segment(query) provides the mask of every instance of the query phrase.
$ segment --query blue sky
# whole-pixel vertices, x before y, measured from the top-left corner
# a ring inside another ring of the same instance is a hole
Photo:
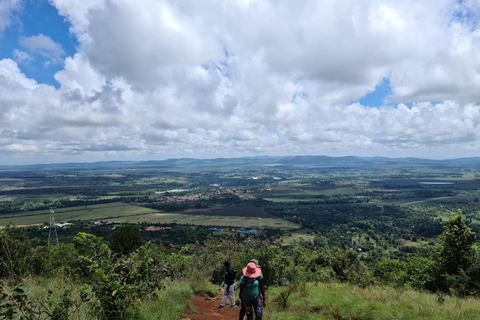
[[[66,19],[58,14],[58,10],[46,0],[30,0],[23,3],[22,7],[14,17],[18,19],[10,28],[6,29],[2,37],[0,49],[0,59],[6,58],[15,59],[15,52],[21,51],[25,52],[29,55],[29,59],[18,64],[24,74],[30,78],[34,79],[39,83],[44,83],[58,87],[59,83],[53,78],[54,74],[63,68],[63,61],[54,61],[49,57],[41,54],[39,47],[35,50],[22,45],[22,39],[43,35],[49,38],[60,46],[64,53],[61,57],[72,56],[76,51],[78,44],[75,37],[69,33],[70,25]]]
[[[208,158],[265,155],[343,155],[442,158],[480,156],[480,82],[480,6],[478,1],[433,0],[417,1],[374,0],[366,2],[346,0],[306,1],[302,4],[269,0],[196,1],[152,0],[1,0],[0,6],[0,164],[122,160],[144,160],[186,157]]]
[[[388,97],[392,94],[389,79],[385,78],[375,87],[374,91],[368,93],[363,97],[359,101],[359,103],[365,106],[375,107],[379,107],[383,106],[388,103]]]

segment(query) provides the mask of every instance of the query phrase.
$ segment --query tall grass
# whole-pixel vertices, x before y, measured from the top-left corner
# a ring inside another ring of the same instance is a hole
[[[271,320],[290,319],[353,319],[357,320],[364,319],[399,319],[464,320],[480,318],[480,300],[472,298],[464,299],[425,293],[409,290],[399,290],[394,288],[373,286],[366,288],[345,284],[332,284],[309,284],[302,290],[293,289],[285,303],[285,293],[293,288],[270,287],[267,296],[270,302],[265,311],[265,319]]]
[[[362,288],[351,284],[325,283],[302,283],[285,287],[269,287],[267,291],[267,306],[264,311],[264,320],[322,320],[326,319],[359,320],[383,320],[404,319],[413,320],[417,319],[434,320],[467,320],[480,319],[480,300],[475,298],[462,299],[453,297],[385,287],[373,286]],[[209,282],[189,280],[180,281],[164,280],[161,284],[161,289],[157,290],[155,294],[142,299],[128,310],[129,319],[152,319],[167,320],[182,319],[183,314],[194,311],[191,301],[192,294],[207,295],[217,295],[217,288]],[[39,299],[46,296],[49,289],[52,293],[51,299],[59,301],[66,289],[71,290],[71,299],[79,299],[79,287],[72,284],[65,278],[34,278],[24,279],[23,286],[31,299]],[[95,297],[91,302],[83,305],[70,319],[96,319],[94,312]]]
[[[92,307],[96,300],[90,292],[92,299],[87,303],[82,303],[82,299],[80,297],[80,291],[85,288],[81,285],[75,284],[68,279],[62,276],[54,278],[36,277],[29,277],[20,282],[12,282],[11,285],[6,285],[6,289],[11,289],[13,284],[21,284],[21,288],[25,291],[26,297],[33,308],[39,310],[45,311],[47,307],[51,312],[54,307],[54,302],[58,303],[65,300],[65,298],[69,299],[76,307],[72,307],[69,311],[69,313],[74,313],[68,318],[80,320],[95,319]],[[39,317],[38,319],[47,319],[49,318],[44,312],[43,317]],[[83,290],[88,294],[88,290]]]
[[[213,296],[217,294],[217,288],[211,283],[204,281],[180,281],[164,280],[161,284],[161,289],[156,290],[154,294],[141,300],[127,310],[126,314],[126,318],[131,319],[144,319],[173,320],[182,319],[183,314],[193,311],[193,307],[191,303],[191,298],[193,294]],[[74,300],[80,301],[80,297],[79,286],[72,283],[67,279],[62,277],[50,278],[35,277],[23,279],[22,283],[22,287],[28,295],[29,299],[41,301],[45,301],[45,306],[49,303],[44,299],[48,296],[51,301],[61,301],[66,288],[70,293],[70,297]],[[82,304],[79,310],[69,317],[69,319],[85,320],[96,319],[95,312],[96,299],[93,297],[89,303]],[[49,319],[46,313],[41,319]]]

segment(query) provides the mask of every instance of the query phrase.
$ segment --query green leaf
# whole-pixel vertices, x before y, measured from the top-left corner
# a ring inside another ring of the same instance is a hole
[[[13,290],[13,292],[22,293],[24,293],[24,290],[19,287],[15,287]]]

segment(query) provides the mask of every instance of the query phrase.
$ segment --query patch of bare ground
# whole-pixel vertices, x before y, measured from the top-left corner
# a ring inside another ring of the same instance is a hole
[[[223,294],[223,288],[219,290],[219,295],[213,298],[209,297],[199,296],[194,296],[192,299],[192,303],[195,311],[184,315],[183,320],[234,320],[238,319],[239,315],[240,306],[238,305],[234,308],[230,308],[230,299],[228,299],[225,307],[221,309],[217,309],[220,305]]]

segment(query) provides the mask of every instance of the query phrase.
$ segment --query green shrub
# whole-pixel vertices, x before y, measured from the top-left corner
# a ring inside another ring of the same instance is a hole
[[[133,225],[123,225],[114,232],[110,237],[109,241],[111,250],[117,253],[127,254],[139,248],[143,243],[143,238],[137,226]]]

